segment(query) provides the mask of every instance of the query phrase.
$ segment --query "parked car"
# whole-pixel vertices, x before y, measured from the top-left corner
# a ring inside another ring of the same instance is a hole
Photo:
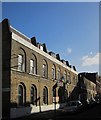
[[[66,105],[62,110],[63,113],[76,113],[81,110],[83,106],[81,102],[78,100],[74,100],[76,101],[69,101]]]

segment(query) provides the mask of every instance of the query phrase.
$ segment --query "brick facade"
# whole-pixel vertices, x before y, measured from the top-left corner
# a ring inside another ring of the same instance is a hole
[[[101,84],[101,79],[100,77],[97,81],[96,73],[92,74],[88,73],[78,73],[76,70],[75,66],[69,65],[69,62],[64,60],[60,58],[59,54],[55,54],[54,52],[50,51],[47,50],[45,43],[44,44],[38,43],[37,42],[35,37],[29,38],[24,35],[9,25],[9,23],[8,19],[4,19],[2,22],[2,76],[2,108],[3,118],[7,117],[10,118],[14,118],[19,117],[33,113],[39,112],[43,111],[56,109],[61,107],[67,102],[70,100],[78,100],[78,99],[84,102],[88,99],[94,99],[96,96],[96,94],[101,95],[101,90],[100,88]],[[55,109],[54,106],[54,102],[55,104]]]
[[[12,72],[11,77],[12,75],[11,84],[11,89],[13,89],[11,95],[11,99],[12,101],[16,99],[16,103],[17,102],[17,88],[20,83],[21,82],[25,84],[26,88],[26,99],[29,103],[30,101],[30,88],[33,83],[35,85],[37,89],[37,93],[41,93],[40,94],[41,97],[42,95],[42,91],[45,85],[48,89],[49,94],[48,95],[48,104],[52,104],[52,90],[54,85],[58,79],[57,76],[58,68],[60,68],[61,72],[61,78],[64,73],[65,70],[67,75],[68,72],[70,72],[71,82],[71,84],[69,84],[68,89],[66,86],[67,91],[73,92],[72,91],[73,87],[75,86],[72,86],[77,84],[75,84],[77,81],[77,75],[78,75],[76,71],[75,71],[71,68],[68,69],[68,66],[67,66],[60,61],[59,61],[55,58],[53,58],[47,53],[45,53],[39,49],[42,53],[47,55],[48,56],[39,55],[41,54],[37,52],[37,50],[35,51],[14,40],[12,40],[12,56],[15,55],[15,58],[13,59],[11,59]],[[17,57],[19,54],[26,55],[26,62],[25,66],[26,68],[25,70],[27,71],[22,72],[17,70],[18,66],[17,67],[18,62],[18,58]],[[33,54],[36,58],[37,64],[37,73],[36,75],[30,74],[30,64],[29,60],[33,58]],[[44,59],[47,63],[48,68],[47,73],[47,78],[44,78],[42,75],[42,67]],[[54,64],[56,68],[56,80],[52,79],[52,68]],[[50,56],[52,58],[50,59],[54,59],[54,60],[50,60],[48,57]],[[73,76],[76,76],[76,80],[75,82]],[[56,93],[58,96],[58,91],[59,87],[57,87],[57,93]],[[15,86],[14,88],[12,84],[16,85],[16,89]],[[43,104],[42,101],[42,96],[41,98],[41,104]],[[39,97],[39,94],[37,94],[37,97]],[[25,53],[23,51],[24,49]],[[57,60],[58,62],[58,63],[56,62]],[[28,42],[31,44],[29,41]],[[34,45],[33,47],[35,47]],[[15,92],[16,94],[14,94]]]
[[[36,112],[37,111],[38,113],[38,107],[40,107],[40,111],[43,110],[47,110],[54,109],[53,107],[52,109],[53,101],[53,97],[56,97],[56,103],[59,109],[59,104],[61,104],[67,102],[73,90],[76,86],[78,81],[78,74],[74,66],[72,67],[70,66],[68,61],[62,60],[60,58],[59,54],[57,54],[53,56],[51,52],[47,52],[47,49],[45,44],[40,44],[36,42],[35,37],[31,38],[31,39],[27,37],[9,25],[9,23],[7,19],[6,19],[2,22],[4,30],[3,33],[4,38],[3,41],[5,41],[3,45],[3,55],[4,55],[3,60],[3,65],[9,68],[8,70],[6,69],[3,73],[4,74],[3,81],[3,86],[5,86],[10,89],[6,98],[7,98],[3,104],[4,114],[7,107],[7,103],[11,106],[8,106],[9,111],[11,111],[8,116],[13,118]],[[35,72],[34,74],[30,73],[32,68]],[[59,84],[63,77],[63,81],[61,82],[62,86],[58,86]],[[34,63],[31,69],[31,62],[33,63],[34,60]],[[52,73],[52,68],[54,68],[54,73]],[[31,104],[31,99],[35,101]],[[3,99],[5,99],[4,94],[3,92]],[[55,74],[55,78],[53,78],[53,74]],[[33,90],[33,88],[35,93],[32,94]],[[54,93],[53,87],[56,91]],[[26,111],[24,112],[20,113],[22,112],[20,111]],[[6,71],[7,70],[7,73],[6,75]],[[5,114],[3,115],[6,116]]]

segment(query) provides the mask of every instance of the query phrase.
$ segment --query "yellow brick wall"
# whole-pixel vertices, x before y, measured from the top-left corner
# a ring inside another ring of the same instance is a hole
[[[41,100],[40,101],[42,105],[43,103],[43,97],[42,99],[43,93],[43,89],[45,85],[48,89],[48,104],[52,104],[52,99],[53,95],[52,90],[53,86],[56,82],[58,80],[53,80],[52,79],[52,67],[54,63],[56,67],[56,79],[57,79],[57,73],[59,66],[61,70],[61,75],[63,75],[64,71],[68,72],[68,70],[62,66],[61,66],[54,62],[45,57],[34,51],[17,42],[14,40],[12,40],[12,53],[11,64],[12,68],[11,73],[11,102],[15,102],[18,103],[18,86],[21,82],[24,83],[24,84],[26,88],[26,102],[30,102],[30,89],[32,84],[34,84],[36,86],[37,90],[37,97],[38,99],[39,95],[41,96]],[[26,71],[24,72],[17,71],[17,64],[18,62],[17,57],[19,54],[23,54],[24,55],[23,51],[20,49],[23,48],[26,53]],[[31,75],[29,74],[30,66],[29,68],[30,63],[30,59],[31,59],[33,55],[31,54],[34,54],[36,56],[37,60],[37,75]],[[42,77],[42,66],[44,58],[47,62],[48,68],[48,77],[47,79],[43,78]],[[68,93],[68,91],[72,92],[72,91],[75,86],[72,85],[76,85],[76,81],[75,83],[73,79],[74,74],[77,78],[77,74],[73,73],[70,71],[69,71],[71,75],[71,84],[68,84],[68,87],[66,87]],[[58,96],[58,88],[59,90],[58,86],[56,91],[57,91],[56,95]]]

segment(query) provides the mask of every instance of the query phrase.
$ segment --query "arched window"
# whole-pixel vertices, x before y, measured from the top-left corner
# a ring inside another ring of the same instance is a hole
[[[20,48],[20,54],[18,56],[18,69],[19,71],[23,71],[26,72],[26,53],[24,49],[22,48]]]
[[[37,91],[36,86],[32,85],[31,87],[30,96],[30,100],[31,104],[36,105],[37,105]]]
[[[44,87],[43,92],[43,102],[44,104],[48,104],[48,91],[47,87]]]
[[[35,55],[33,53],[32,55],[32,59],[30,61],[30,73],[33,74],[37,74],[37,60]]]
[[[37,73],[36,70],[36,61],[32,59],[30,61],[30,73],[32,74],[36,74]]]
[[[73,77],[74,85],[78,84],[77,83],[77,76],[75,74]]]
[[[19,105],[23,105],[23,89],[22,85],[19,85],[18,90],[18,103]]]
[[[55,65],[53,65],[52,70],[52,79],[56,79],[56,69]]]
[[[20,84],[18,87],[18,105],[22,106],[23,105],[25,104],[26,100],[26,89],[24,85]]]
[[[18,70],[20,71],[24,71],[24,60],[23,55],[19,54],[18,57]]]
[[[70,72],[68,72],[67,79],[69,84],[71,84],[71,79]]]
[[[59,75],[61,75],[61,71],[59,67],[57,73],[57,79],[59,80],[61,76]]]
[[[65,88],[61,87],[59,87],[58,92],[59,99],[59,103],[67,102],[66,101],[66,97],[67,93],[65,92],[67,92]]]
[[[64,80],[67,81],[67,73],[68,72],[64,71]]]
[[[46,78],[48,77],[48,66],[46,60],[43,60],[42,72],[42,76]]]

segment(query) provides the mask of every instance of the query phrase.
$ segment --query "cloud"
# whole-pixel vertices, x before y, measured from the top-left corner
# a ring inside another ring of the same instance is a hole
[[[82,66],[89,66],[101,64],[101,63],[98,62],[101,61],[101,60],[98,59],[101,58],[101,53],[96,53],[96,55],[92,56],[90,55],[92,54],[85,56],[83,56],[81,60],[82,60]]]
[[[72,49],[71,48],[67,48],[67,52],[69,55],[72,51]]]
[[[91,55],[94,53],[91,51],[90,54]]]

